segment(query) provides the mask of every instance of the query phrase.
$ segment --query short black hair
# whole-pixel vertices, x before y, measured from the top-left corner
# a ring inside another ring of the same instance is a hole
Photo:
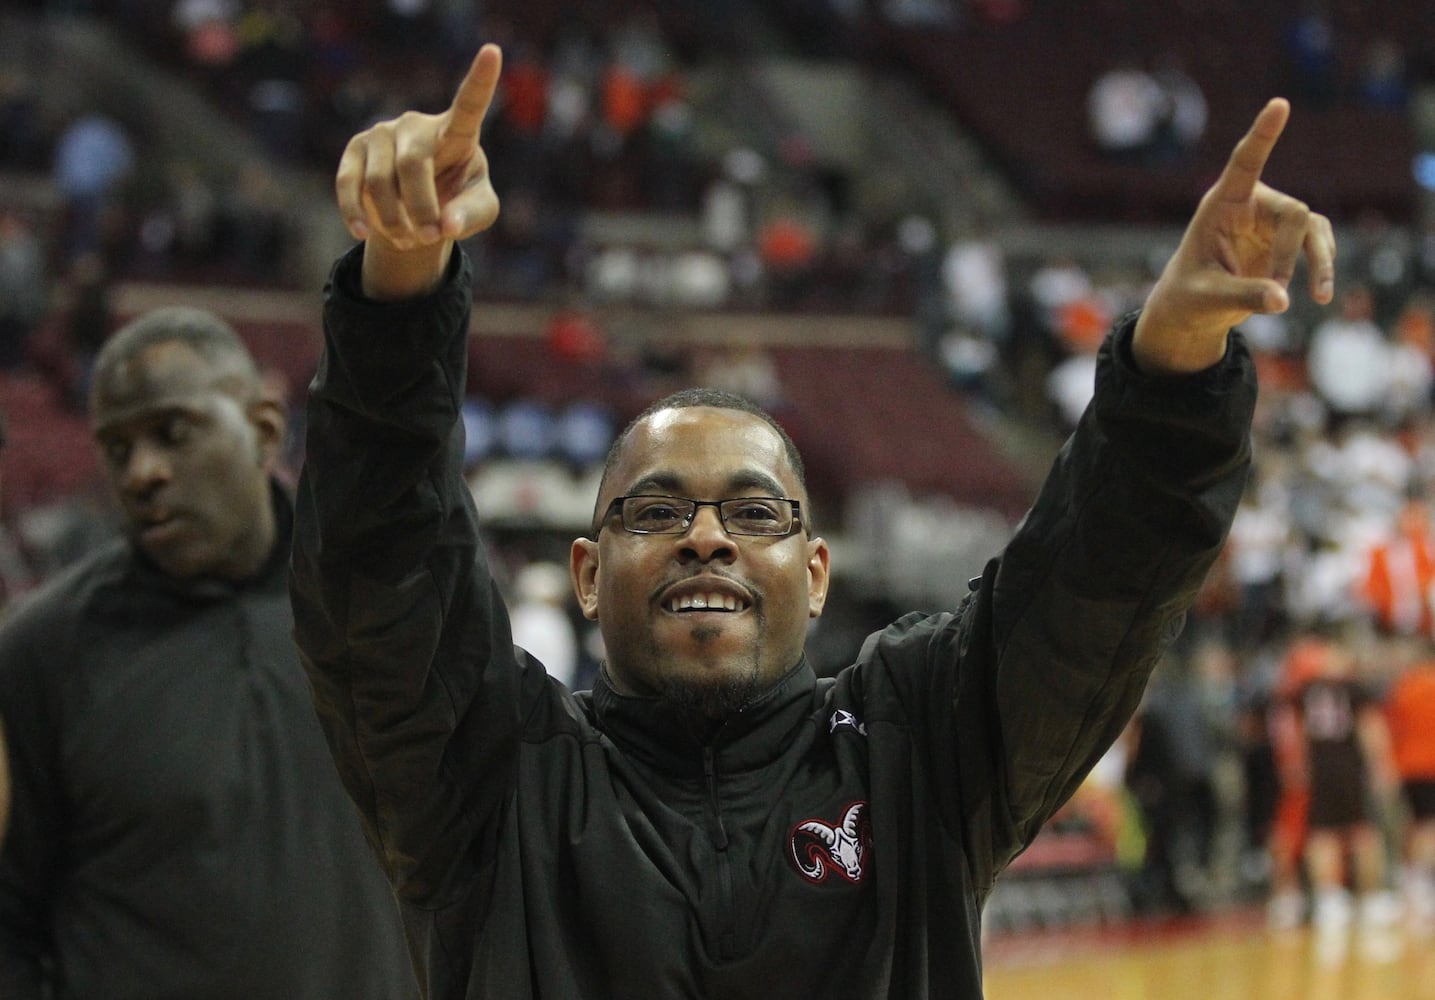
[[[765,422],[779,437],[790,465],[805,497],[807,490],[804,464],[799,450],[788,432],[770,413],[744,396],[725,390],[708,387],[696,387],[676,391],[651,403],[629,422],[615,438],[607,453],[595,503],[594,519],[594,532],[598,527],[598,520],[603,512],[597,505],[601,503],[609,477],[617,465],[628,442],[637,426],[651,416],[663,410],[699,407],[733,410],[753,415]],[[810,511],[805,506],[803,524],[811,531]]]
[[[245,342],[233,328],[217,315],[207,310],[184,306],[170,306],[150,310],[126,324],[107,339],[96,356],[94,367],[94,382],[97,386],[113,369],[155,345],[171,342],[182,342],[201,358],[215,367],[234,366],[234,374],[246,382],[257,384],[259,380],[258,368]]]

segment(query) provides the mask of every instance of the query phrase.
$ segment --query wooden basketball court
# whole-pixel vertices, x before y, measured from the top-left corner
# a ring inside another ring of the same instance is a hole
[[[1257,912],[1211,920],[1186,920],[1102,930],[1057,932],[992,938],[986,946],[986,994],[989,1000],[1435,1000],[1435,936],[1419,936],[1397,929],[1371,936],[1356,932],[1332,941],[1318,938],[1310,931],[1268,932]]]

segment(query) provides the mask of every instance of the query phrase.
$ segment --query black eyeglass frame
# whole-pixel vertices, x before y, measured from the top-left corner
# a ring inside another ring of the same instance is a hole
[[[709,501],[663,494],[631,494],[614,498],[597,524],[594,539],[616,514],[624,531],[637,535],[685,535],[690,529],[699,509],[705,506],[714,507],[725,532],[735,536],[761,538],[784,538],[806,530],[803,522],[801,501],[785,497],[763,496],[748,496]],[[733,530],[724,511],[724,505],[754,501],[768,502],[777,501],[790,505],[792,521],[786,531],[769,533]],[[669,530],[649,531],[630,527],[621,512],[625,502],[634,499],[666,500],[681,504],[691,504],[691,509],[677,526]]]

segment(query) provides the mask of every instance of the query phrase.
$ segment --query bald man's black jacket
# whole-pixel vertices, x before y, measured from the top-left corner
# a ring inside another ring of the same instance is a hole
[[[52,581],[11,614],[0,633],[0,700],[15,788],[13,821],[0,856],[0,999],[13,1000],[410,1000],[417,994],[396,907],[335,773],[294,646],[287,582],[293,506],[276,483],[272,492],[281,533],[268,562],[253,578],[237,581],[171,579],[124,539],[105,545]]]

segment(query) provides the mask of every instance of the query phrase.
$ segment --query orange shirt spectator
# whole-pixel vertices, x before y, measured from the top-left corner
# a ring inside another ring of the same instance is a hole
[[[1423,503],[1410,502],[1401,513],[1397,535],[1371,550],[1364,586],[1364,595],[1381,629],[1401,635],[1435,635],[1435,611],[1432,607],[1432,589],[1435,585],[1435,540],[1431,539],[1428,509]]]
[[[520,58],[510,61],[504,72],[503,85],[506,98],[506,117],[517,131],[527,134],[537,133],[542,128],[545,120],[548,98],[548,75],[545,67],[532,58]]]
[[[811,230],[794,217],[780,216],[766,223],[759,233],[758,242],[761,258],[768,267],[777,273],[802,270],[813,262],[817,248],[816,240]]]
[[[1074,299],[1062,306],[1057,314],[1058,335],[1070,351],[1081,354],[1095,354],[1110,328],[1113,318],[1107,305],[1097,295],[1086,295]]]
[[[618,135],[627,136],[638,130],[645,123],[648,111],[646,90],[638,76],[620,64],[615,63],[608,68],[603,81],[603,99],[604,120]]]
[[[1435,781],[1435,659],[1412,666],[1391,688],[1386,701],[1386,711],[1391,737],[1394,762],[1400,778],[1405,781]]]

